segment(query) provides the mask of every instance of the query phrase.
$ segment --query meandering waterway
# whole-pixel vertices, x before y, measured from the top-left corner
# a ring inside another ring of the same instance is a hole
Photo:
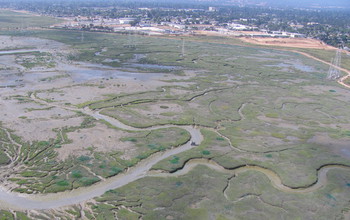
[[[300,188],[294,189],[284,185],[278,175],[272,171],[258,166],[244,166],[234,169],[227,169],[212,161],[205,159],[194,159],[187,162],[183,168],[173,173],[165,173],[154,171],[150,171],[153,166],[162,160],[190,149],[196,147],[190,143],[194,142],[200,144],[203,139],[199,129],[191,126],[183,126],[167,125],[141,129],[128,126],[113,118],[85,109],[83,112],[98,119],[103,119],[115,126],[121,129],[132,130],[136,131],[143,130],[151,130],[172,127],[178,127],[187,130],[191,135],[191,140],[185,144],[176,148],[171,149],[161,153],[157,153],[139,163],[134,167],[124,173],[100,182],[91,186],[72,190],[72,191],[40,195],[26,195],[7,191],[0,188],[0,208],[9,208],[17,210],[34,209],[48,209],[57,208],[70,205],[79,204],[95,197],[100,196],[109,190],[118,188],[147,176],[161,177],[165,177],[185,175],[198,165],[204,165],[212,169],[220,172],[237,174],[251,170],[257,171],[263,173],[270,179],[272,186],[282,191],[293,193],[303,193],[315,191],[327,184],[327,171],[334,169],[350,170],[349,167],[333,165],[323,167],[319,170],[317,182],[310,186],[305,188]]]
[[[50,194],[36,195],[29,195],[10,192],[5,189],[0,188],[0,208],[8,208],[16,210],[37,209],[48,209],[57,208],[70,205],[78,204],[102,195],[109,190],[118,188],[147,176],[160,177],[165,177],[185,175],[198,165],[204,165],[216,171],[226,173],[237,174],[252,170],[263,173],[270,179],[272,186],[282,191],[290,193],[305,193],[312,192],[321,188],[327,184],[327,172],[334,169],[346,170],[350,171],[350,168],[342,165],[328,165],[323,167],[318,170],[318,178],[316,182],[307,187],[301,188],[291,188],[283,184],[281,179],[274,171],[257,166],[243,166],[233,169],[227,169],[212,161],[205,159],[193,159],[187,162],[183,168],[173,173],[167,173],[154,171],[150,171],[153,166],[162,160],[174,155],[181,153],[196,147],[192,142],[199,144],[203,141],[203,137],[200,132],[200,128],[191,126],[184,126],[168,125],[156,126],[148,128],[137,128],[126,125],[114,118],[101,114],[97,111],[93,111],[87,108],[78,110],[97,119],[102,119],[108,122],[114,126],[121,129],[133,131],[139,131],[152,130],[164,128],[175,127],[181,128],[187,130],[191,136],[191,140],[182,146],[170,149],[164,152],[157,153],[139,163],[125,172],[116,176],[100,182],[88,187],[84,187],[70,191]],[[69,110],[76,111],[76,109],[52,103],[48,103],[39,99],[33,93],[31,98],[36,101],[45,105],[52,106]],[[245,117],[240,112],[241,118]]]
[[[193,159],[187,162],[183,168],[173,173],[167,173],[154,171],[150,171],[153,166],[162,160],[185,151],[192,149],[197,146],[190,144],[194,142],[199,145],[203,140],[203,136],[198,128],[191,126],[183,126],[169,125],[157,126],[149,128],[135,128],[124,124],[116,119],[85,108],[81,111],[97,119],[102,119],[121,129],[134,131],[153,130],[162,128],[177,127],[187,130],[191,136],[191,140],[183,145],[163,152],[157,153],[139,163],[125,172],[116,176],[100,182],[88,187],[84,187],[70,191],[57,193],[38,195],[29,195],[10,192],[5,189],[0,189],[0,208],[10,208],[15,210],[38,209],[48,209],[57,208],[70,205],[78,204],[102,195],[109,190],[118,188],[145,177],[148,176],[161,177],[165,177],[185,175],[198,165],[204,165],[219,172],[237,174],[251,170],[263,173],[270,179],[272,186],[282,191],[293,193],[305,193],[317,190],[327,184],[327,171],[334,169],[350,170],[349,167],[338,165],[331,165],[322,167],[318,172],[318,180],[310,186],[303,188],[291,188],[283,184],[279,176],[271,170],[256,166],[242,166],[235,169],[227,169],[212,161],[205,159]],[[69,110],[77,110],[72,108],[60,106],[52,103],[47,103],[39,99],[34,94],[30,97],[36,101],[48,105],[63,108]]]

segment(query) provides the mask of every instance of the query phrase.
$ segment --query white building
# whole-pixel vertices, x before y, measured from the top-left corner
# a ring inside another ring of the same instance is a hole
[[[129,24],[135,21],[137,19],[135,18],[120,18],[119,21],[120,24]]]
[[[215,7],[209,7],[209,12],[216,12],[218,9]]]

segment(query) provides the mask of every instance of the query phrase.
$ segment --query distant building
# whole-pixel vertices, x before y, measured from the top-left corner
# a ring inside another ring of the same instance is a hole
[[[306,36],[304,34],[294,33],[289,33],[289,36],[293,38],[305,38]]]
[[[209,7],[209,12],[216,12],[218,9],[215,7]]]
[[[298,24],[292,24],[289,26],[297,29],[300,29],[304,27],[304,25]]]
[[[272,37],[284,37],[299,38],[304,38],[305,36],[305,35],[297,33],[293,33],[277,31],[272,31],[269,35]]]
[[[254,28],[248,26],[234,23],[232,23],[228,25],[230,28],[230,29],[235,30],[250,30]]]
[[[119,21],[120,24],[129,24],[137,20],[135,19],[137,18],[120,18]]]

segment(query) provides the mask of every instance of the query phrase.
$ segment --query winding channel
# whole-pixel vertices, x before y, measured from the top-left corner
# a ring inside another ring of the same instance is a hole
[[[191,126],[180,126],[172,125],[156,126],[149,128],[142,129],[129,126],[122,123],[116,119],[103,115],[98,112],[94,112],[86,108],[82,110],[68,107],[64,107],[56,104],[46,102],[36,97],[33,93],[30,98],[39,103],[72,111],[76,111],[80,110],[84,113],[98,120],[102,119],[121,129],[133,131],[137,131],[154,130],[162,128],[178,127],[186,130],[190,133],[191,137],[190,141],[183,145],[166,151],[157,153],[142,161],[127,171],[114,177],[112,177],[88,187],[83,187],[66,192],[37,195],[29,195],[11,192],[10,192],[0,187],[0,208],[8,208],[18,210],[37,209],[37,210],[57,208],[70,205],[78,204],[102,195],[109,190],[118,188],[147,176],[147,172],[158,162],[169,157],[191,149],[195,147],[192,142],[199,144],[203,141],[203,137],[199,129]]]
[[[150,171],[153,166],[162,160],[172,156],[191,149],[195,147],[192,142],[199,144],[204,140],[199,128],[188,126],[179,126],[171,125],[157,126],[149,128],[135,128],[124,124],[116,119],[103,115],[98,112],[94,112],[87,108],[82,110],[82,112],[97,119],[102,119],[121,129],[135,131],[153,130],[162,128],[177,127],[187,130],[191,135],[191,140],[185,144],[176,148],[173,148],[164,152],[157,153],[142,161],[125,172],[116,176],[100,182],[88,187],[83,187],[69,191],[57,193],[34,195],[21,194],[8,191],[0,187],[0,208],[7,208],[15,210],[40,210],[57,208],[82,203],[86,201],[102,195],[109,190],[119,188],[137,180],[147,176],[156,177],[173,177],[185,175],[198,165],[204,165],[218,172],[227,173],[238,175],[241,173],[251,170],[260,172],[264,174],[270,179],[272,186],[282,191],[292,193],[305,193],[314,191],[326,185],[327,183],[327,171],[334,169],[340,169],[350,171],[350,167],[338,165],[330,165],[322,167],[318,171],[318,178],[316,182],[309,186],[304,188],[293,188],[283,185],[280,177],[273,171],[257,166],[243,166],[233,169],[227,169],[212,161],[205,159],[191,159],[179,170],[173,173],[166,173],[159,171]],[[47,105],[74,111],[79,110],[61,106],[51,103],[47,103],[39,99],[34,94],[30,97],[35,101]]]
[[[268,169],[258,166],[250,165],[246,165],[240,166],[236,168],[230,169],[224,167],[220,165],[214,161],[207,159],[202,158],[200,159],[192,159],[187,162],[183,167],[183,168],[173,173],[167,173],[160,170],[154,170],[150,171],[148,176],[157,177],[176,177],[184,175],[193,170],[196,166],[200,165],[204,165],[213,170],[223,173],[238,175],[247,171],[257,171],[267,176],[271,182],[272,186],[277,189],[284,192],[291,193],[307,193],[315,191],[321,188],[327,184],[327,174],[329,170],[336,169],[346,170],[350,171],[350,167],[341,165],[326,165],[321,168],[318,172],[318,176],[317,181],[309,186],[305,187],[295,188],[289,187],[283,184],[281,179],[278,174]]]

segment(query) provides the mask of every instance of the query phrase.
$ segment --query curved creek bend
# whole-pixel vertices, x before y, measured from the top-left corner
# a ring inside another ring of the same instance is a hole
[[[87,108],[82,110],[82,112],[97,119],[102,119],[121,129],[135,131],[153,130],[162,128],[177,127],[187,130],[191,136],[191,140],[181,146],[157,153],[143,160],[136,165],[125,172],[116,176],[100,182],[88,187],[83,187],[69,191],[57,193],[37,195],[29,195],[10,192],[5,189],[0,188],[0,208],[10,208],[15,210],[40,209],[49,209],[82,203],[88,200],[103,195],[107,190],[115,189],[147,176],[156,177],[172,177],[185,175],[198,165],[204,165],[218,172],[227,173],[238,175],[249,170],[257,171],[263,173],[270,179],[272,186],[282,191],[290,193],[305,193],[314,191],[324,186],[327,182],[327,171],[334,169],[350,170],[350,167],[338,165],[330,165],[322,167],[318,172],[318,177],[317,182],[306,188],[293,188],[283,185],[281,178],[273,171],[257,166],[244,166],[234,169],[227,169],[212,161],[205,159],[192,159],[188,161],[183,168],[173,173],[166,173],[159,171],[150,171],[153,166],[160,161],[169,157],[191,149],[197,146],[190,144],[193,142],[198,145],[204,140],[199,128],[188,126],[165,125],[148,128],[135,128],[124,124],[116,119],[103,115],[98,112],[94,112]],[[47,105],[75,111],[79,109],[70,108],[45,102],[32,95],[31,98],[37,102]]]
[[[121,187],[129,183],[147,176],[147,172],[157,163],[162,160],[169,157],[191,149],[195,147],[192,142],[199,144],[203,141],[203,137],[200,132],[199,128],[195,128],[191,126],[182,126],[170,125],[158,126],[142,129],[129,126],[122,123],[116,119],[103,115],[98,112],[94,112],[85,107],[82,112],[93,117],[98,120],[102,119],[121,129],[133,131],[154,130],[164,128],[176,127],[184,129],[190,133],[191,137],[190,141],[183,145],[163,152],[156,153],[148,158],[143,160],[136,165],[125,172],[116,176],[100,182],[88,187],[84,187],[65,192],[40,195],[29,195],[10,192],[5,189],[0,188],[0,208],[9,208],[17,210],[36,209],[51,209],[80,203],[98,196],[100,196],[109,190]],[[52,103],[48,103],[39,99],[32,94],[31,98],[37,102],[47,105],[73,111],[79,110],[72,108],[64,107]]]

